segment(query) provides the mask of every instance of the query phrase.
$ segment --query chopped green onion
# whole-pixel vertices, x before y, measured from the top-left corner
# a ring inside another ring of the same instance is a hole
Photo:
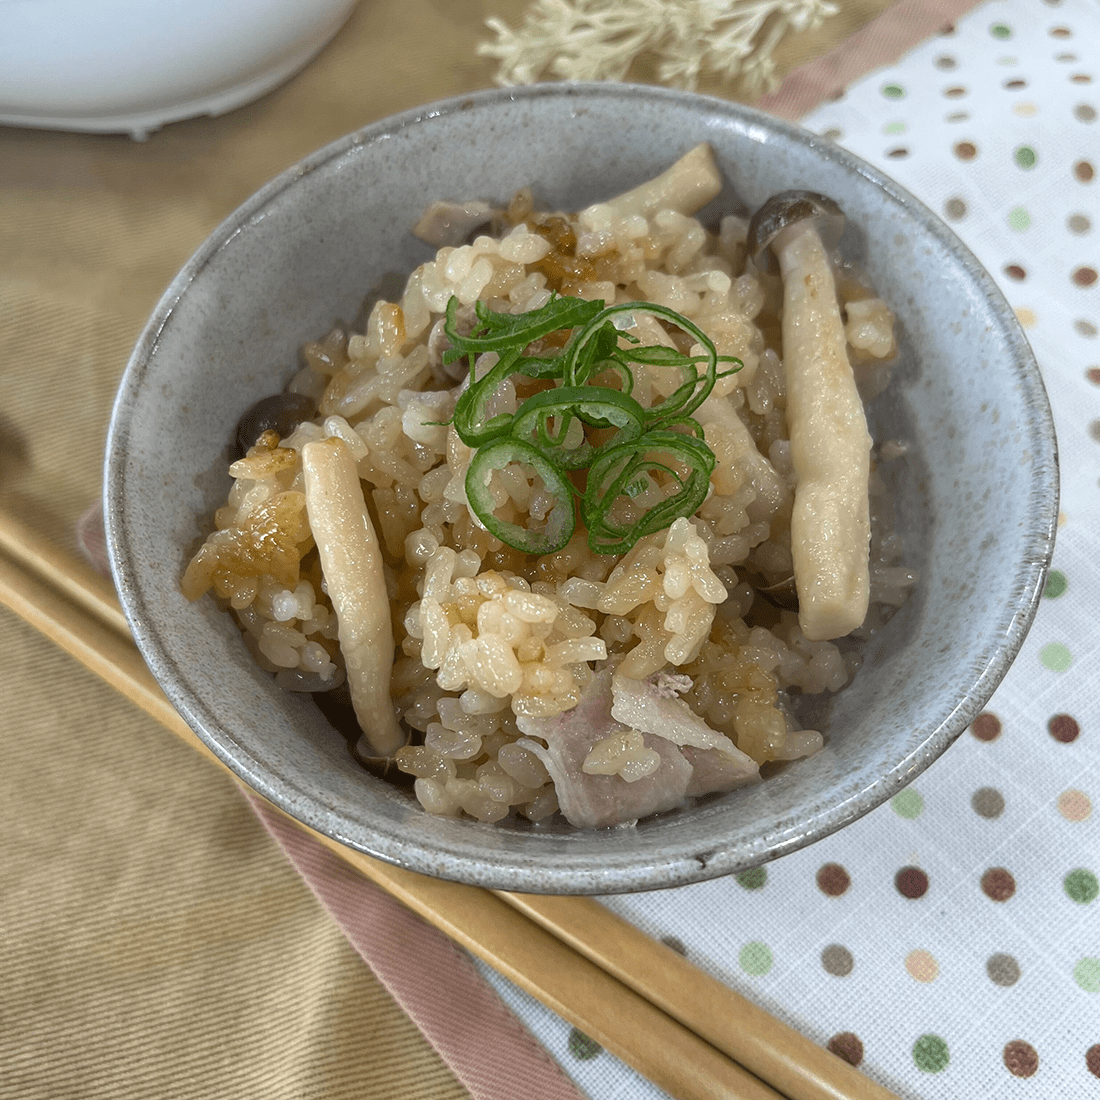
[[[597,361],[615,360],[627,368],[630,362],[677,367],[683,372],[684,383],[659,405],[649,410],[650,420],[663,419],[667,416],[689,416],[710,392],[716,380],[718,356],[713,343],[705,333],[686,318],[669,308],[653,303],[630,303],[608,307],[591,320],[571,341],[567,350],[564,377],[566,385],[577,385],[586,381]],[[674,348],[655,346],[623,349],[618,344],[619,333],[611,320],[616,314],[646,312],[667,320],[692,336],[704,349],[704,370],[701,375],[695,368],[697,358],[685,355]],[[587,356],[585,350],[591,342],[594,346]]]
[[[594,427],[616,428],[628,439],[641,434],[645,427],[645,410],[634,399],[623,393],[604,387],[578,387],[560,387],[535,394],[521,405],[512,421],[512,432],[515,438],[528,439],[533,432],[540,448],[553,448],[556,461],[568,468],[579,468],[588,464],[595,449],[586,442],[571,450],[564,447],[568,430],[574,419]],[[556,434],[551,431],[550,421],[556,419],[558,423]]]
[[[470,462],[465,481],[467,497],[473,510],[487,531],[511,547],[529,553],[542,555],[556,552],[568,543],[575,529],[576,515],[572,487],[561,469],[533,446],[520,440],[508,438],[495,440],[478,449]],[[541,530],[525,528],[495,516],[496,504],[489,490],[492,473],[516,463],[531,466],[556,501],[547,515],[545,528]]]
[[[444,354],[444,363],[468,357],[470,381],[456,403],[453,424],[461,440],[476,451],[466,477],[467,498],[477,518],[490,533],[515,549],[541,554],[557,551],[571,539],[576,521],[575,493],[593,552],[622,554],[643,537],[694,513],[706,498],[715,459],[692,415],[712,390],[716,380],[742,368],[739,360],[718,354],[712,341],[698,326],[669,308],[650,302],[633,302],[605,307],[603,302],[554,296],[541,308],[519,315],[495,313],[479,302],[475,307],[477,322],[469,335],[458,334],[457,298],[448,302],[444,329],[453,346]],[[528,528],[497,518],[490,483],[493,473],[515,463],[531,466],[555,501],[544,528]],[[649,313],[679,328],[704,350],[702,355],[689,355],[667,345],[642,346],[637,338],[617,327],[639,312]],[[657,404],[646,408],[631,395],[634,387],[632,365],[674,368],[680,372],[681,383]],[[504,381],[514,375],[556,384],[527,397],[515,413],[488,415],[490,402]],[[614,517],[638,507],[629,503],[653,485],[649,472],[659,473],[670,495],[629,523]],[[562,330],[574,330],[559,354],[524,355],[536,340]],[[492,352],[499,358],[480,379],[475,375],[477,357]],[[581,425],[613,434],[598,447],[585,438]],[[584,491],[575,490],[567,472],[588,470]],[[593,384],[591,380],[607,372],[617,375],[620,388]],[[737,364],[719,376],[718,362]]]
[[[458,300],[455,296],[448,301],[444,331],[451,340],[453,347],[444,353],[444,362],[449,363],[465,355],[476,355],[491,351],[499,351],[517,348],[521,350],[534,341],[551,333],[583,324],[603,309],[603,301],[592,302],[577,298],[554,296],[543,307],[523,314],[494,313],[480,301],[475,304],[475,312],[479,322],[468,336],[460,336],[457,331],[457,316]]]
[[[460,396],[455,406],[453,421],[460,438],[469,446],[478,447],[496,438],[506,435],[511,430],[512,414],[504,413],[486,419],[486,405],[495,394],[503,381],[515,373],[515,366],[521,352],[522,347],[503,355],[499,360],[481,379],[475,380],[472,374],[467,388]]]
[[[589,468],[588,485],[581,504],[582,517],[588,530],[590,549],[601,554],[623,554],[645,536],[668,527],[678,518],[692,516],[706,499],[716,459],[705,442],[692,435],[669,430],[654,429],[634,440],[602,449]],[[663,471],[679,486],[678,490],[629,525],[616,522],[612,515],[617,499],[635,495],[632,489],[639,477],[649,471]],[[684,477],[662,457],[675,461],[688,470]]]

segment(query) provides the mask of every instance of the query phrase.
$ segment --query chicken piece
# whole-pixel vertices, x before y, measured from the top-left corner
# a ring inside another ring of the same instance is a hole
[[[662,738],[675,744],[693,767],[693,774],[687,790],[688,796],[730,789],[759,781],[759,768],[755,761],[737,747],[729,737],[710,728],[677,694],[692,687],[690,677],[662,672],[643,680],[633,680],[617,674],[612,679],[612,717],[638,731]]]
[[[575,708],[550,718],[517,718],[517,724],[522,733],[546,742],[546,746],[525,738],[521,743],[541,759],[553,779],[561,811],[571,824],[582,829],[631,824],[642,818],[677,807],[685,800],[692,775],[691,766],[673,743],[651,735],[643,735],[644,746],[660,754],[661,764],[652,774],[630,782],[618,775],[584,773],[583,763],[597,743],[625,728],[611,717],[611,670],[606,668],[595,675]]]

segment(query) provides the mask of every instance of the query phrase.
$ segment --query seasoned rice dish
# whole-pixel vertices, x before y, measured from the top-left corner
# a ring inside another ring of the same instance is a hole
[[[494,822],[517,815],[537,824],[557,814],[581,828],[627,825],[700,796],[760,781],[761,767],[813,755],[829,732],[802,728],[798,698],[842,690],[854,670],[847,650],[903,601],[915,578],[902,562],[876,465],[904,453],[898,440],[871,445],[862,403],[884,388],[896,349],[892,313],[860,276],[831,253],[841,213],[822,196],[784,192],[750,218],[727,215],[707,226],[695,216],[723,187],[708,148],[700,145],[654,181],[576,213],[542,212],[526,190],[500,210],[478,203],[438,204],[417,229],[442,248],[411,275],[395,301],[376,299],[355,332],[340,326],[301,349],[301,367],[285,389],[242,418],[231,491],[181,580],[188,599],[212,592],[235,616],[254,657],[286,690],[315,693],[323,709],[345,694],[361,731],[358,754],[413,777],[416,797],[428,812]]]

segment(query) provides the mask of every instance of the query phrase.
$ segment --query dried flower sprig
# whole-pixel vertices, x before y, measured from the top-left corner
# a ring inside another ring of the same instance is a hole
[[[497,40],[480,44],[477,53],[500,61],[496,81],[502,85],[527,84],[549,76],[571,81],[622,80],[636,59],[647,54],[655,58],[657,78],[661,83],[694,90],[702,77],[713,77],[725,83],[739,78],[751,97],[773,90],[778,85],[772,53],[786,33],[813,29],[838,9],[831,0],[532,0],[517,31],[496,17],[486,20]]]

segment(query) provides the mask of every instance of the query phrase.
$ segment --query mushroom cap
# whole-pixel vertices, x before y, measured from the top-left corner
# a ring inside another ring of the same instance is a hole
[[[808,221],[812,223],[827,249],[833,248],[839,242],[844,226],[844,214],[838,204],[826,195],[806,190],[789,190],[774,194],[763,203],[751,218],[748,229],[747,240],[749,251],[759,269],[772,274],[779,272],[778,264],[770,246],[780,231],[800,222]]]

